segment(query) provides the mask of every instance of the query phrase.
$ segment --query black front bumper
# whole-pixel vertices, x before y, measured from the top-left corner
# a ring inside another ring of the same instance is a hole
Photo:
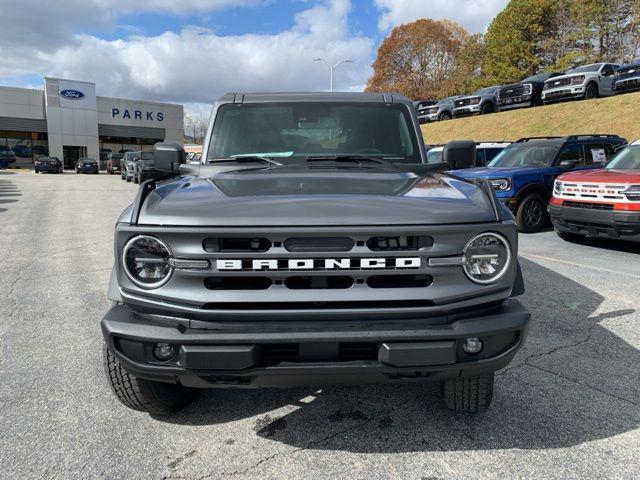
[[[88,167],[83,166],[79,167],[76,167],[76,171],[79,173],[97,173],[100,171],[99,170],[98,166],[94,166]]]
[[[549,205],[548,210],[555,229],[562,232],[573,233],[587,236],[640,241],[640,211],[590,210],[592,209],[552,205]]]
[[[274,325],[268,322],[254,322],[228,329],[211,330],[188,328],[184,325],[137,314],[124,305],[116,305],[107,312],[101,323],[104,339],[125,369],[140,378],[204,388],[225,387],[259,387],[362,383],[377,383],[396,380],[438,380],[499,370],[508,364],[525,340],[530,314],[516,299],[509,299],[488,313],[481,314],[470,312],[464,317],[458,316],[451,323],[439,324],[417,320],[366,320],[343,322],[303,321]],[[165,363],[156,360],[152,351],[156,343],[168,343],[174,347],[174,357]],[[484,348],[476,356],[465,353],[462,348],[463,340],[471,337],[481,338]]]
[[[59,165],[55,164],[42,164],[38,165],[34,165],[34,169],[40,172],[56,172],[62,168]]]

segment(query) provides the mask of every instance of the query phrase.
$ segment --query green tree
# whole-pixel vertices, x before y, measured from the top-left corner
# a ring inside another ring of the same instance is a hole
[[[556,58],[550,57],[544,48],[546,40],[553,30],[552,26],[558,4],[565,1],[547,0],[511,0],[502,12],[498,14],[489,27],[485,37],[486,51],[483,67],[483,74],[494,83],[504,83],[518,80],[527,75],[533,74],[555,63]]]

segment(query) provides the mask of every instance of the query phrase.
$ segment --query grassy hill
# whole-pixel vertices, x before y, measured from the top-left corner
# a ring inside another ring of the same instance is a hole
[[[640,92],[586,101],[574,101],[533,108],[529,108],[503,112],[483,116],[471,117],[423,125],[422,127],[425,143],[430,144],[445,143],[450,140],[463,139],[471,139],[476,141],[493,140],[505,140],[510,141],[529,136],[581,134],[597,133],[618,134],[630,141],[640,138]]]

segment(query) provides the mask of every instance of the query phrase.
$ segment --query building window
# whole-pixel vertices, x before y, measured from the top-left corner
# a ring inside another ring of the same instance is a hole
[[[7,131],[5,130],[0,130],[0,146],[4,149],[8,148],[15,154],[16,160],[10,165],[18,167],[31,167],[35,158],[48,155],[48,147],[47,134],[39,132]]]

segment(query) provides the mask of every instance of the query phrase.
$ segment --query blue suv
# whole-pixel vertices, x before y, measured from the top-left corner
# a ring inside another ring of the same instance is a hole
[[[539,137],[523,138],[512,144],[499,153],[486,167],[451,171],[454,176],[470,179],[486,179],[491,183],[499,200],[513,212],[520,232],[531,233],[540,231],[548,222],[547,204],[552,195],[552,190],[555,178],[561,174],[571,170],[599,168],[616,152],[628,142],[624,139],[616,135],[574,135],[565,137]]]

